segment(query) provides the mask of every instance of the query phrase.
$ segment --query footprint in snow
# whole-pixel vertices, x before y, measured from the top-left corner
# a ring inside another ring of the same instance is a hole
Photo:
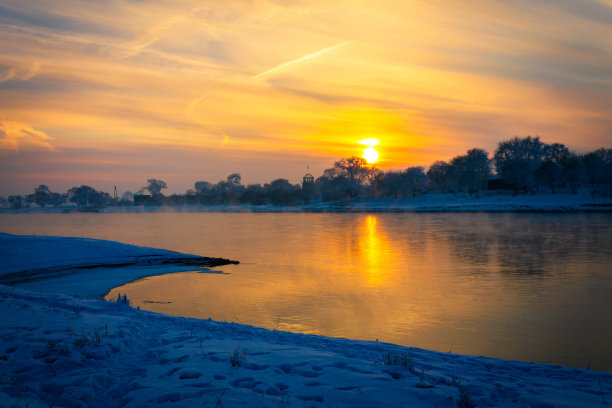
[[[195,369],[184,369],[179,372],[179,379],[183,380],[190,379],[194,379],[198,378],[203,375],[202,374],[201,372]]]

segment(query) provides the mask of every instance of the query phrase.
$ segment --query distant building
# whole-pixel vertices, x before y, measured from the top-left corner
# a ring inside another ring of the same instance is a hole
[[[305,176],[304,174],[302,186],[303,188],[305,185],[309,185],[314,184],[314,176],[313,176],[308,172],[309,170],[309,168],[307,168],[307,172]]]

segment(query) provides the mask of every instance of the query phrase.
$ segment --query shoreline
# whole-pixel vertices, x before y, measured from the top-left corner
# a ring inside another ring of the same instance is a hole
[[[81,209],[75,206],[14,209],[0,209],[0,214],[57,213],[135,213],[166,212],[217,212],[240,213],[369,213],[470,212],[515,212],[538,213],[575,213],[612,212],[612,197],[594,197],[590,194],[557,194],[513,195],[496,193],[498,194],[483,194],[470,196],[466,194],[425,194],[409,198],[377,200],[373,199],[336,202],[325,202],[292,206],[278,206],[270,204],[259,205],[243,204],[190,205],[174,206],[142,206],[91,208]]]

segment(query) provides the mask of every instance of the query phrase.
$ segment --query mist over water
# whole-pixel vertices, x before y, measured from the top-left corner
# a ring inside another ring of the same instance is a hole
[[[219,267],[226,274],[209,274],[196,271],[148,278],[114,289],[108,296],[126,292],[134,306],[162,313],[237,322],[275,329],[396,343],[442,351],[586,367],[591,360],[591,369],[612,370],[612,317],[609,312],[612,305],[612,214],[429,213],[425,214],[299,214],[205,213],[78,214],[0,214],[0,231],[12,233],[76,236],[107,239],[207,256],[224,257],[241,261],[241,265]]]

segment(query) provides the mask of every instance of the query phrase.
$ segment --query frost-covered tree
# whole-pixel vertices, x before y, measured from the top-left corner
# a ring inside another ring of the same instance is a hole
[[[493,162],[498,173],[504,178],[512,181],[517,188],[522,188],[526,190],[531,189],[535,186],[534,171],[541,165],[544,155],[545,146],[538,137],[527,136],[522,138],[518,137],[503,141],[499,143],[493,158]]]
[[[560,185],[562,176],[563,169],[562,164],[548,160],[542,162],[540,166],[535,170],[534,174],[536,182],[540,185],[546,186],[550,189],[552,194],[555,194],[556,188]]]
[[[409,194],[415,196],[426,191],[427,181],[427,177],[422,166],[408,168],[401,172],[401,180],[400,189],[404,195]]]
[[[455,178],[454,171],[454,167],[443,161],[437,161],[432,164],[427,172],[427,175],[429,188],[444,192],[455,191],[454,178]]]
[[[491,173],[491,165],[488,157],[488,153],[482,149],[475,148],[470,150],[464,155],[457,156],[451,160],[451,166],[454,167],[453,174],[455,181],[455,185],[458,189],[465,190],[471,193],[485,188],[486,182]]]
[[[570,152],[568,148],[564,145],[559,143],[555,143],[551,144],[544,144],[543,147],[543,158],[542,156],[543,161],[548,161],[561,164],[565,160],[570,156]]]
[[[543,148],[542,163],[535,169],[534,174],[535,180],[539,185],[546,186],[550,189],[552,194],[555,194],[556,190],[561,184],[564,171],[564,163],[566,163],[570,155],[569,151],[565,145],[557,143],[554,143],[549,145],[544,144]]]
[[[332,169],[327,169],[322,176],[316,179],[315,184],[321,195],[322,201],[333,201],[345,199],[351,196],[351,191],[356,189],[351,187],[349,179],[341,175],[333,176],[327,171]]]
[[[424,167],[411,167],[401,171],[396,171],[380,172],[375,175],[372,182],[372,186],[374,193],[377,197],[386,197],[397,198],[401,196],[405,197],[409,195],[413,196],[426,191],[427,183],[427,177],[424,171]]]
[[[600,148],[592,152],[586,154],[581,158],[581,162],[584,169],[587,181],[593,186],[597,184],[609,184],[612,188],[612,149]]]

